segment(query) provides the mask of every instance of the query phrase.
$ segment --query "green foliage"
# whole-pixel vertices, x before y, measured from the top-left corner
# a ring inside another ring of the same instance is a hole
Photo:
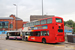
[[[66,23],[68,22],[64,21],[64,25],[68,24]]]
[[[64,25],[70,27],[70,25],[66,24]]]
[[[68,20],[70,21],[67,21],[68,26],[69,25],[73,25],[74,22],[72,20]]]
[[[75,34],[75,22],[73,25],[73,30]]]
[[[64,21],[64,25],[69,27],[73,27],[74,22],[71,20],[67,20],[69,21]]]

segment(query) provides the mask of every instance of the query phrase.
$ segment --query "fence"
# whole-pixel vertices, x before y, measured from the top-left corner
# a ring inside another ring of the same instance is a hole
[[[6,39],[6,34],[0,34],[0,40],[2,40]]]

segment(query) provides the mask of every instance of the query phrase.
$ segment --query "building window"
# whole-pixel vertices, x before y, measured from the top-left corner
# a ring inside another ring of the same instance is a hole
[[[14,25],[10,24],[10,28],[13,28],[13,26]]]
[[[2,28],[2,23],[0,23],[0,28]]]
[[[52,23],[52,18],[48,19],[47,18],[47,23]]]
[[[5,24],[4,28],[8,28],[8,23],[5,23]]]
[[[40,21],[36,21],[35,24],[36,25],[40,25]]]
[[[41,24],[46,24],[46,20],[41,20]]]
[[[0,28],[8,28],[8,22],[1,21],[0,24]]]

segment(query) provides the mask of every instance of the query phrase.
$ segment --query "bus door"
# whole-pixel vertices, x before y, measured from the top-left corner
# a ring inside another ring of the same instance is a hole
[[[9,33],[7,31],[6,38],[7,39],[9,39]]]
[[[25,32],[22,32],[22,40],[25,40]]]
[[[22,35],[21,32],[16,32],[16,35],[17,39],[22,39]]]
[[[35,32],[35,41],[40,42],[40,31],[36,31],[38,32]]]

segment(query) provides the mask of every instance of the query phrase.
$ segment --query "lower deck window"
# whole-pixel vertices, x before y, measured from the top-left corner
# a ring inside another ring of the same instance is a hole
[[[46,36],[46,31],[41,31],[41,36]]]
[[[41,36],[49,36],[49,31],[41,31]]]
[[[36,31],[38,32],[33,32],[33,36],[40,36],[40,31]]]
[[[18,32],[14,33],[16,32],[11,32],[13,33],[9,33],[9,36],[20,36],[20,33]]]

